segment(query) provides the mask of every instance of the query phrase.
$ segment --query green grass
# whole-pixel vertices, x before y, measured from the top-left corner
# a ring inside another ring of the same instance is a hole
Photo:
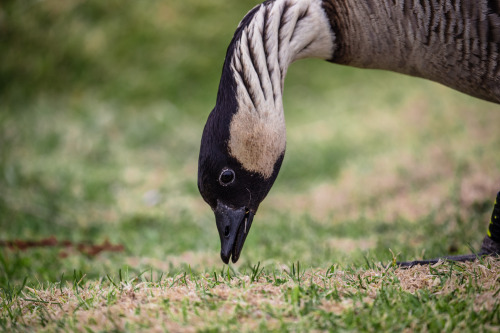
[[[466,96],[430,82],[389,73],[346,68],[319,61],[302,61],[291,66],[284,90],[288,140],[285,161],[274,188],[261,206],[237,265],[224,266],[219,258],[219,240],[211,210],[199,196],[196,184],[197,158],[202,127],[215,101],[218,82],[226,48],[240,19],[257,1],[197,1],[27,1],[5,1],[0,10],[0,241],[39,240],[52,236],[75,243],[123,244],[124,252],[105,251],[96,256],[65,247],[0,248],[0,328],[4,330],[103,330],[134,331],[143,328],[192,329],[202,331],[233,330],[376,330],[485,331],[498,329],[498,261],[479,262],[472,265],[444,265],[424,272],[414,271],[422,285],[414,289],[406,287],[407,272],[377,265],[398,261],[477,251],[486,231],[494,198],[500,186],[500,156],[499,107]]]
[[[204,273],[194,272],[190,269],[178,274],[161,275],[150,270],[135,274],[121,270],[115,275],[107,275],[99,281],[92,281],[76,271],[67,283],[59,281],[46,285],[41,284],[33,288],[11,287],[4,289],[2,307],[5,313],[0,319],[0,327],[13,331],[21,331],[29,327],[35,327],[40,331],[66,330],[85,331],[105,330],[122,331],[134,331],[143,329],[217,331],[238,330],[283,331],[336,330],[375,331],[456,331],[473,332],[494,330],[500,320],[499,303],[491,301],[498,295],[498,262],[490,259],[476,264],[443,264],[439,266],[401,270],[390,267],[374,266],[370,269],[349,268],[343,269],[336,264],[322,270],[303,269],[298,261],[290,267],[269,269],[258,264],[236,271],[231,267]]]

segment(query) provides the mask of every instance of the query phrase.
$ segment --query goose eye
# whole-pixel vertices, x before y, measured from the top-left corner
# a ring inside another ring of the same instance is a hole
[[[219,178],[219,183],[224,186],[226,186],[233,182],[235,177],[235,174],[233,170],[229,169],[224,169],[220,175]]]

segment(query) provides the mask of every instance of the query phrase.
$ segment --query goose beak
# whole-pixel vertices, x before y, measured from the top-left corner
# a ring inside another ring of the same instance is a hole
[[[218,202],[215,213],[216,222],[221,242],[221,258],[224,263],[228,264],[231,257],[233,264],[238,261],[239,257],[253,220],[254,215],[247,207],[235,208],[231,208],[220,202]]]

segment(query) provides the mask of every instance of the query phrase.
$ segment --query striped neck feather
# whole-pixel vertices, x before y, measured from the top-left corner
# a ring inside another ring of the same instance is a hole
[[[311,57],[331,59],[334,48],[334,37],[327,17],[323,9],[321,0],[277,0],[266,2],[254,8],[240,24],[227,57],[226,61],[237,85],[235,90],[237,105],[237,109],[232,118],[229,129],[230,133],[228,145],[230,154],[239,161],[247,171],[255,172],[268,179],[273,174],[275,162],[284,154],[286,143],[286,133],[282,99],[284,79],[289,65],[296,60]]]

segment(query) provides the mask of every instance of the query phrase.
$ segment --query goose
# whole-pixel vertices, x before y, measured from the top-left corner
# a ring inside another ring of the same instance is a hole
[[[285,76],[290,63],[303,58],[319,58],[335,63],[363,68],[382,69],[432,80],[472,96],[495,103],[500,103],[500,0],[491,0],[268,0],[251,9],[239,24],[229,45],[223,66],[215,106],[209,115],[202,134],[198,166],[198,186],[200,194],[213,210],[221,244],[220,256],[224,263],[237,262],[258,208],[272,187],[282,164],[286,147],[285,122],[282,96]],[[497,203],[480,254],[500,253],[500,218],[500,210]],[[458,260],[473,260],[477,255],[467,255],[451,258]],[[411,265],[433,261],[414,261],[400,264]]]

